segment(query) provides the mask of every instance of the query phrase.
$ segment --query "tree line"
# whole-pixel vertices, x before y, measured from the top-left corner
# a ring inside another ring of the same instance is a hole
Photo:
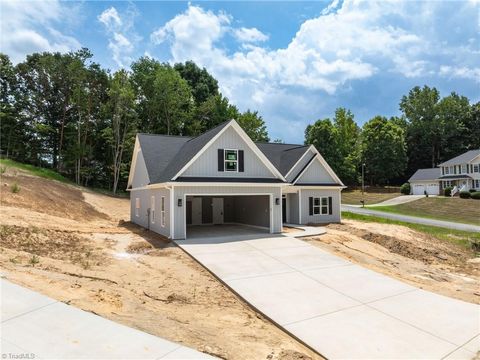
[[[268,135],[264,121],[257,111],[241,112],[220,93],[217,80],[204,69],[189,61],[172,66],[144,56],[131,64],[130,70],[121,69],[113,73],[92,61],[92,54],[87,48],[65,54],[46,52],[28,55],[25,61],[14,66],[7,55],[0,53],[0,83],[1,89],[0,130],[0,154],[5,157],[43,167],[50,167],[81,185],[110,189],[115,192],[119,189],[125,189],[136,132],[190,136],[198,135],[229,119],[236,119],[254,141],[269,141]]]
[[[205,68],[201,68],[191,61],[172,65],[147,57],[142,57],[132,63],[130,69],[113,72],[92,61],[92,53],[86,48],[70,53],[35,53],[27,56],[24,62],[13,65],[7,55],[0,53],[0,155],[22,162],[53,169],[80,185],[109,189],[115,192],[126,187],[136,132],[174,135],[195,136],[229,119],[236,119],[253,141],[270,141],[265,123],[257,111],[240,112],[219,90],[218,82]],[[346,108],[338,108],[333,118],[320,119],[305,129],[305,144],[314,144],[343,181],[349,185],[358,185],[363,163],[367,182],[374,184],[400,184],[418,168],[432,167],[467,150],[480,147],[480,103],[472,104],[466,97],[453,93],[441,99],[438,89],[426,86],[414,88],[400,100],[401,117],[375,116],[360,128],[355,121],[353,113]]]
[[[435,167],[439,164],[468,150],[480,148],[480,102],[470,104],[469,98],[453,93],[442,98],[438,90],[427,86],[421,87],[416,86],[402,97],[399,104],[401,116],[388,118],[378,115],[368,121],[360,128],[355,121],[352,112],[344,108],[338,108],[333,118],[320,119],[305,129],[305,144],[314,144],[345,184],[355,185],[360,183],[362,166],[364,164],[365,180],[372,185],[400,184],[410,177],[417,169]]]

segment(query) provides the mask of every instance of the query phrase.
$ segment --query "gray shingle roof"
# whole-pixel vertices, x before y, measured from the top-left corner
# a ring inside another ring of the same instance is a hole
[[[438,166],[456,165],[464,164],[469,162],[479,155],[480,155],[480,149],[475,149],[477,150],[471,150],[464,153],[458,156],[440,164]]]
[[[262,152],[279,171],[282,175],[286,175],[292,167],[302,156],[306,152],[310,145],[283,144],[279,143],[255,143]]]
[[[227,121],[197,137],[191,137],[160,135],[138,134],[138,137],[146,165],[151,184],[170,181],[188,162],[197,153],[217,134],[231,121]],[[284,176],[307,150],[309,146],[305,145],[284,144],[276,143],[255,143],[262,152],[279,171]]]
[[[182,169],[194,155],[198,152],[218,133],[229,123],[229,120],[208,131],[203,134],[196,137],[169,136],[163,135],[147,135],[143,134],[139,135],[139,139],[145,161],[151,184],[169,181]],[[143,144],[140,138],[143,137]],[[144,148],[144,143],[148,145]]]
[[[418,169],[411,177],[408,181],[410,182],[415,181],[423,181],[434,180],[438,179],[441,174],[440,169],[441,168],[430,168],[426,169]]]

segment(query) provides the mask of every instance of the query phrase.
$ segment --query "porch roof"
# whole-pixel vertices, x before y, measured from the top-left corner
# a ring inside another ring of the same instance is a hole
[[[448,180],[465,179],[471,179],[471,176],[463,174],[461,175],[446,175],[439,177],[439,180]]]

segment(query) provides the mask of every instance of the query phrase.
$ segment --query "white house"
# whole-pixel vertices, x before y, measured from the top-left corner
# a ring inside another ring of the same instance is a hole
[[[230,120],[196,137],[137,134],[128,183],[131,202],[131,221],[172,239],[183,239],[199,225],[240,224],[262,228],[272,233],[281,233],[283,223],[302,224],[340,222],[341,191],[344,185],[314,146],[270,143],[254,143],[235,120]]]
[[[465,153],[440,164],[438,168],[424,169],[420,169],[409,179],[412,189],[412,194],[424,194],[425,192],[431,195],[438,194],[447,187],[454,188],[453,193],[475,189],[480,191],[480,149],[468,151]]]

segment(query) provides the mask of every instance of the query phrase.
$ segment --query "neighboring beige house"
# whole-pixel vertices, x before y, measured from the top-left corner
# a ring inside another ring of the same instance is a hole
[[[283,223],[302,224],[340,222],[341,191],[344,185],[314,146],[271,143],[254,143],[234,119],[220,125],[197,137],[190,137],[137,134],[130,172],[127,190],[131,192],[131,221],[172,239],[185,239],[192,228],[198,225],[239,224],[262,228],[272,233],[281,233]]]
[[[480,149],[468,151],[465,153],[440,164],[439,167],[430,169],[419,169],[409,180],[412,190],[412,194],[419,195],[426,193],[430,195],[437,195],[447,187],[453,188],[452,196],[461,191],[467,191],[471,189],[475,189],[480,191]]]

